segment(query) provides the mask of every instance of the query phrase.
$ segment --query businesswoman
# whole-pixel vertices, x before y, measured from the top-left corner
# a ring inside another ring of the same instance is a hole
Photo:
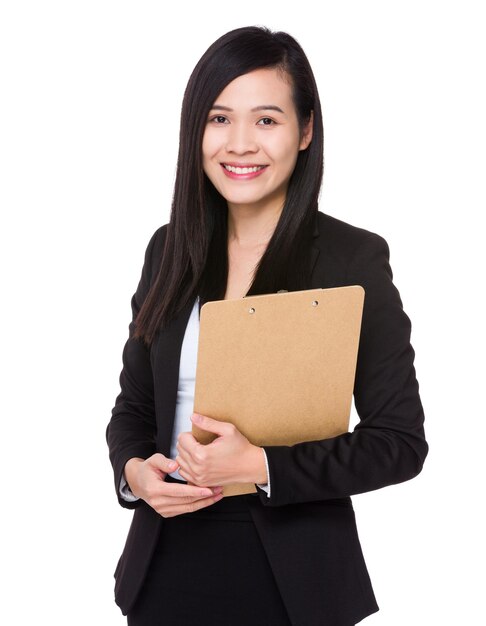
[[[213,43],[197,64],[186,87],[181,114],[180,147],[170,222],[158,228],[148,243],[140,281],[132,300],[132,319],[124,351],[119,393],[106,432],[119,504],[135,510],[126,543],[115,572],[115,599],[131,626],[180,625],[350,626],[378,609],[360,545],[350,496],[410,479],[420,472],[428,451],[410,337],[411,325],[392,279],[387,242],[380,235],[342,221],[317,209],[323,169],[323,127],[319,98],[312,70],[302,48],[290,35],[260,27],[244,27],[229,32]],[[349,285],[363,285],[365,300],[353,398],[360,420],[354,431],[324,440],[304,442],[291,446],[255,446],[230,423],[192,414],[200,306],[210,300],[233,299],[249,295]],[[255,483],[257,493],[221,498],[221,486],[234,482]],[[193,423],[217,436],[213,442],[203,447],[191,434]]]

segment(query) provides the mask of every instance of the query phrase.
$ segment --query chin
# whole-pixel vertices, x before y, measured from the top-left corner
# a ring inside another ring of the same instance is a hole
[[[249,204],[259,202],[263,200],[267,195],[267,194],[261,192],[259,193],[254,190],[250,190],[249,188],[236,190],[234,188],[230,189],[225,185],[218,188],[219,193],[229,202],[236,204]]]
[[[234,205],[249,205],[261,203],[265,199],[261,197],[244,197],[238,196],[240,197],[230,195],[230,194],[226,195],[222,194],[226,201]]]

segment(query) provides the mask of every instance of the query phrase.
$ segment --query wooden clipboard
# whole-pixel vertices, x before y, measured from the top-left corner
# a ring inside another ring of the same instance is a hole
[[[194,402],[194,412],[232,423],[255,445],[291,445],[301,442],[329,438],[348,431],[365,291],[360,285],[324,289],[316,289],[251,296],[238,299],[207,302],[201,307]],[[224,486],[223,496],[257,492],[254,483],[239,483]],[[192,433],[199,442],[208,444],[217,436],[192,425]]]

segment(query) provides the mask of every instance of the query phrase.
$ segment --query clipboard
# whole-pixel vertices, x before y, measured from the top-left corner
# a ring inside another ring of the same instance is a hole
[[[207,302],[201,307],[194,400],[194,412],[232,423],[255,445],[291,445],[302,442],[329,438],[348,431],[365,292],[361,285],[344,286],[249,296],[242,298]],[[223,496],[257,492],[254,483],[235,483],[223,486]],[[192,433],[201,444],[211,443],[217,436],[192,424]]]

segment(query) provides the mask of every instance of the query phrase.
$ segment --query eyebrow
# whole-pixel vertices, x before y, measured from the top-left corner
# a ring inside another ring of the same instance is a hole
[[[273,110],[281,113],[285,113],[281,108],[275,105],[267,104],[265,105],[260,105],[251,109],[251,112],[261,111],[268,110]],[[224,111],[233,112],[233,109],[222,105],[215,104],[210,110],[220,110]]]

